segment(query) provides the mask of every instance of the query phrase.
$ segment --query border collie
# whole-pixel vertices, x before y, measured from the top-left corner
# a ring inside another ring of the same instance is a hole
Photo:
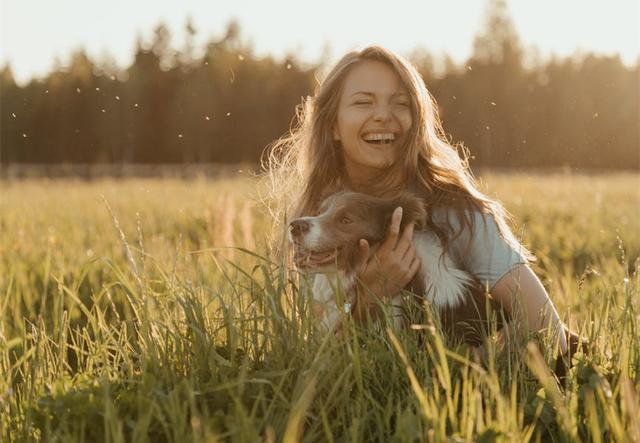
[[[343,191],[332,195],[323,201],[317,215],[298,218],[289,223],[289,236],[294,248],[294,263],[302,271],[316,276],[313,291],[315,314],[320,316],[324,325],[330,329],[335,327],[340,317],[340,310],[336,294],[346,294],[346,307],[352,302],[349,298],[356,283],[355,267],[360,256],[359,240],[365,238],[370,245],[370,259],[386,237],[394,210],[400,205],[403,209],[401,232],[411,223],[415,224],[413,242],[422,265],[406,289],[415,294],[422,302],[431,303],[439,312],[442,326],[445,332],[474,346],[482,344],[482,328],[487,322],[487,302],[499,310],[499,305],[490,297],[476,278],[458,267],[444,250],[438,237],[426,228],[427,213],[424,202],[416,196],[407,193],[392,199],[384,199],[348,191]],[[397,295],[390,301],[395,313],[394,319],[401,318],[403,300],[402,295]],[[502,325],[498,316],[498,328]]]

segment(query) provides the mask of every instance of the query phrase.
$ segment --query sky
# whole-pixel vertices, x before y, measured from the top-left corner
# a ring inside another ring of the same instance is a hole
[[[74,50],[85,48],[90,56],[98,58],[110,54],[122,68],[132,63],[136,37],[149,41],[154,27],[162,21],[171,29],[173,46],[179,49],[183,43],[184,28],[187,17],[191,17],[198,33],[195,46],[201,47],[212,38],[220,38],[232,18],[241,25],[241,39],[252,44],[255,55],[264,56],[270,54],[278,58],[294,51],[303,61],[314,62],[324,53],[329,62],[336,60],[345,52],[358,46],[376,43],[406,55],[419,46],[437,56],[447,54],[460,64],[471,55],[474,35],[482,28],[487,0],[326,0],[314,3],[301,0],[108,0],[0,0],[0,67],[9,62],[17,82],[24,84],[32,78],[44,77],[51,69],[56,58],[65,64]],[[589,52],[608,55],[619,53],[626,64],[631,65],[637,61],[640,51],[640,0],[507,0],[508,8],[524,48],[537,47],[542,58]]]

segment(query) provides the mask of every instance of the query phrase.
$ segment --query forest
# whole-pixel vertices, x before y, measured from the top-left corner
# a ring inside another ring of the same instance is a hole
[[[138,164],[258,163],[268,145],[295,125],[296,107],[313,92],[326,63],[302,63],[293,53],[279,61],[272,56],[256,57],[250,43],[244,42],[239,22],[229,22],[225,31],[201,48],[195,48],[196,30],[191,20],[187,20],[185,46],[174,50],[169,27],[159,23],[148,42],[139,36],[132,65],[121,69],[109,56],[94,61],[82,49],[73,54],[68,65],[58,64],[49,75],[22,86],[16,84],[9,64],[0,70],[0,162],[3,166],[14,164]],[[627,67],[619,57],[585,53],[563,58],[555,57],[544,59],[532,48],[523,48],[510,16],[498,1],[475,38],[473,53],[464,64],[456,64],[448,56],[436,57],[421,47],[406,55],[415,63],[439,106],[444,128],[451,141],[468,149],[472,166],[499,168],[573,168],[579,170],[640,169],[640,134],[638,130],[639,62]]]

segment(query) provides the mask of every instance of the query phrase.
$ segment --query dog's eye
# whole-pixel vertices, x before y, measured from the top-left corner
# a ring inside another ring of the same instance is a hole
[[[349,224],[353,222],[353,220],[346,216],[344,216],[343,218],[342,216],[341,223],[344,224]]]

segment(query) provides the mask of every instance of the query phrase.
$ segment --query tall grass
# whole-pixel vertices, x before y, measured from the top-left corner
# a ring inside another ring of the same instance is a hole
[[[266,240],[271,223],[253,199],[255,184],[247,180],[209,181],[145,180],[109,181],[34,181],[0,183],[0,377],[0,441],[138,441],[142,442],[233,441],[639,441],[640,338],[638,257],[640,253],[640,181],[637,175],[593,176],[531,176],[511,174],[483,176],[485,189],[502,200],[518,221],[518,233],[539,257],[536,267],[566,323],[590,341],[590,354],[577,354],[568,378],[559,386],[547,367],[553,364],[553,345],[511,324],[502,338],[487,336],[484,365],[465,347],[449,342],[440,332],[432,312],[421,312],[414,330],[400,331],[381,326],[365,328],[349,323],[342,336],[329,335],[317,328],[309,312],[308,296],[300,287],[298,276],[267,256]]]

